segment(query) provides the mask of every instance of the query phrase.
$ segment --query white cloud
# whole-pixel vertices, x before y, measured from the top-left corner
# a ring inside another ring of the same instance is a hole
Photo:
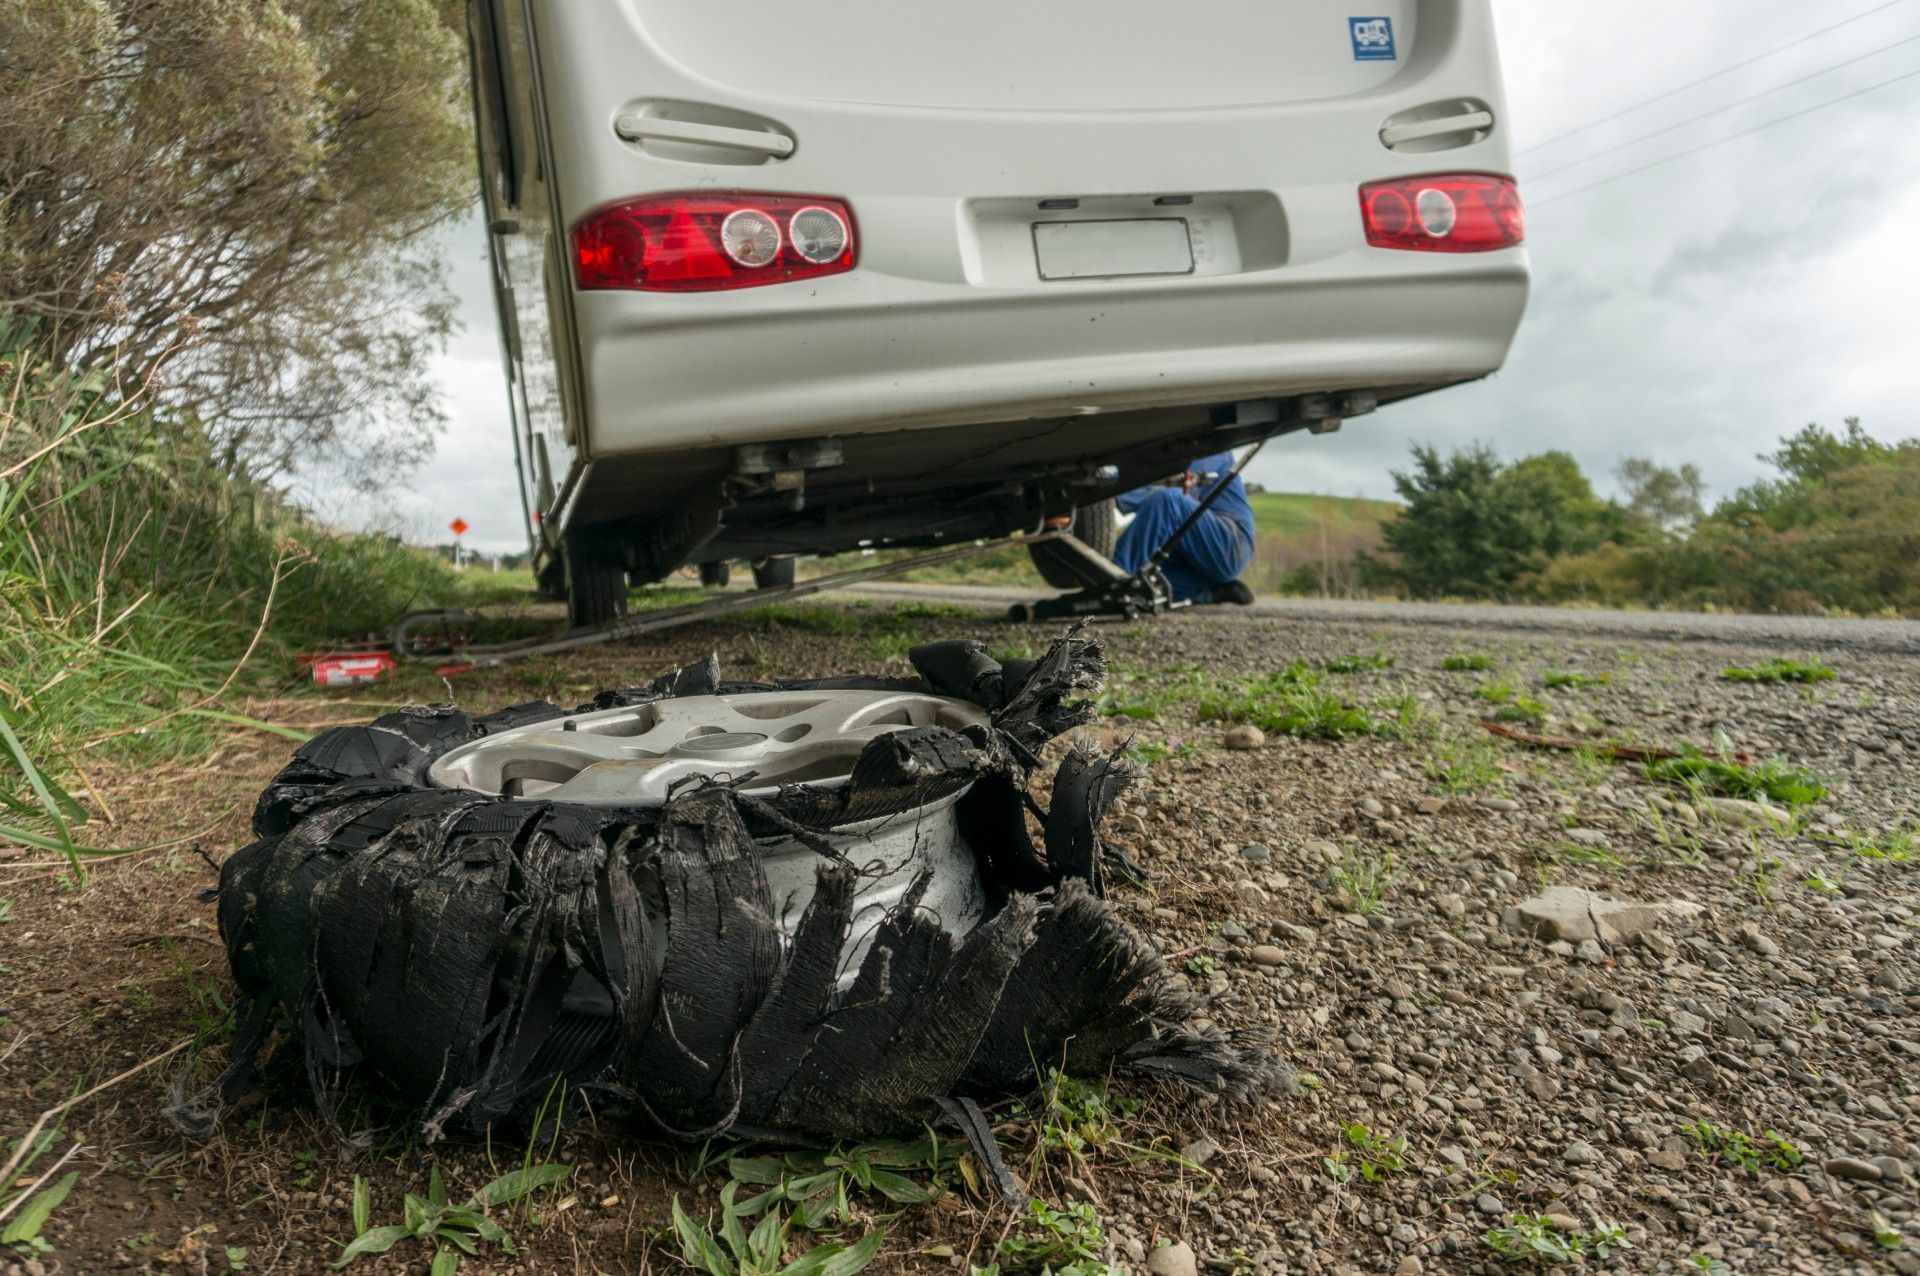
[[[1558,145],[1530,151],[1539,142],[1839,20],[1846,12],[1776,0],[1728,7],[1630,0],[1575,11],[1530,0],[1496,0],[1522,186],[1529,199],[1535,298],[1505,370],[1492,379],[1391,407],[1328,438],[1282,440],[1256,463],[1256,476],[1270,486],[1390,496],[1389,474],[1416,441],[1451,447],[1484,440],[1510,456],[1554,447],[1571,451],[1603,487],[1624,455],[1700,463],[1715,491],[1726,492],[1763,472],[1755,455],[1804,423],[1858,415],[1882,438],[1916,435],[1913,296],[1920,287],[1920,254],[1911,247],[1911,210],[1920,194],[1920,142],[1907,130],[1920,82],[1908,81],[1580,194],[1567,192],[1920,67],[1920,50],[1910,45],[1549,179],[1529,180],[1567,162],[1916,33],[1912,14],[1897,7]]]

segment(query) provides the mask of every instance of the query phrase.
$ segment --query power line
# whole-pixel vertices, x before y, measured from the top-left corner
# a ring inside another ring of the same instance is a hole
[[[1920,40],[1920,34],[1915,34],[1868,52],[1841,61],[1727,104],[1602,149],[1545,172],[1528,177],[1529,181],[1542,181],[1641,143],[1657,138],[1811,81],[1830,73],[1872,58]]]
[[[1905,0],[1886,0],[1872,8],[1674,88],[1520,150],[1515,155],[1524,155],[1548,147],[1616,120],[1648,106],[1653,105],[1777,55],[1799,45],[1893,7]]]
[[[1920,76],[1920,68],[1861,88],[1849,93],[1708,142],[1539,201],[1527,201],[1530,208],[1543,207],[1713,148],[1817,112],[1900,82]]]

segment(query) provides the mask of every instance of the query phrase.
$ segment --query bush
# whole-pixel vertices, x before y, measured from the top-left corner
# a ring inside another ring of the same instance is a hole
[[[197,424],[159,411],[138,391],[125,395],[99,370],[73,375],[51,365],[24,325],[0,323],[0,678],[0,837],[41,846],[65,844],[86,810],[70,793],[86,768],[136,750],[151,758],[203,747],[210,704],[252,666],[290,666],[293,645],[382,627],[403,609],[450,595],[455,577],[438,561],[386,538],[342,535],[314,524],[269,490],[229,477],[214,461]],[[108,740],[120,747],[105,752],[81,746]]]

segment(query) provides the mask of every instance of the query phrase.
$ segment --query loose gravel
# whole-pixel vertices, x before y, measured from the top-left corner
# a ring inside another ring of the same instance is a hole
[[[1575,1270],[1572,1263],[1509,1260],[1494,1248],[1531,1235],[1540,1254],[1582,1243],[1585,1269],[1630,1272],[1920,1272],[1920,847],[1900,838],[1916,819],[1920,670],[1912,628],[1861,643],[1780,643],[1737,624],[1668,640],[1563,626],[1504,628],[1499,609],[1473,609],[1473,621],[1205,612],[1103,630],[1118,675],[1112,707],[1145,701],[1084,734],[1158,760],[1110,823],[1112,839],[1154,876],[1150,889],[1115,886],[1115,901],[1205,993],[1219,1025],[1268,1030],[1303,1087],[1243,1109],[1149,1091],[1128,1124],[1205,1166],[1181,1173],[1104,1149],[1038,1178],[1056,1206],[1086,1200],[1102,1218],[1110,1261],[1159,1276]],[[321,1271],[339,1250],[354,1173],[370,1177],[379,1214],[426,1180],[418,1152],[356,1153],[328,1142],[304,1107],[299,1077],[282,1077],[257,1115],[212,1148],[184,1147],[158,1117],[160,1079],[130,1083],[80,1120],[87,1177],[48,1227],[55,1257],[0,1257],[0,1271],[137,1270],[244,1245],[254,1270]],[[195,896],[210,876],[184,852],[103,871],[78,907],[51,880],[22,881],[0,959],[9,966],[0,1033],[0,1131],[13,1135],[90,1068],[119,1069],[170,1044],[224,974]],[[669,1196],[710,1203],[673,1152],[641,1150],[611,1122],[570,1130],[556,1154],[576,1166],[572,1204],[520,1233],[519,1272],[675,1270],[664,1227]],[[456,683],[463,705],[482,710],[539,695],[577,697],[716,650],[731,672],[792,677],[905,664],[860,628],[736,621]],[[1829,796],[1786,821],[1703,800],[1591,752],[1536,751],[1488,737],[1474,723],[1495,708],[1478,690],[1497,680],[1544,707],[1546,733],[1712,747],[1717,739],[1824,777]],[[1310,740],[1201,720],[1195,688],[1377,651],[1388,666],[1326,677],[1321,686],[1374,715],[1405,720],[1404,736]],[[287,747],[249,739],[199,777],[133,778],[111,792],[125,835],[159,838],[220,818],[208,848],[239,843],[245,803]],[[873,1271],[951,1271],[988,1263],[1012,1219],[957,1195],[901,1217]],[[1725,682],[1724,665],[1823,652],[1839,679],[1809,688]],[[920,637],[975,634],[997,651],[1037,645],[1046,637],[975,614],[916,619]],[[478,1150],[445,1150],[450,1180],[469,1189],[487,1176]],[[1546,691],[1548,669],[1610,674],[1606,685]],[[437,700],[441,685],[417,674],[386,694]],[[1492,670],[1446,672],[1443,658],[1486,654]],[[1566,900],[1597,900],[1584,930]],[[319,703],[315,721],[365,715]]]

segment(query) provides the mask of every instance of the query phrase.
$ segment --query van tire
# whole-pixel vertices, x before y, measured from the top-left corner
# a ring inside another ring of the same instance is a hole
[[[1112,498],[1076,509],[1069,530],[1074,537],[1101,555],[1111,558],[1117,541],[1117,508]],[[1027,547],[1036,569],[1047,584],[1063,590],[1083,587],[1087,582],[1074,570],[1073,561],[1057,544],[1043,542]]]
[[[724,560],[699,564],[699,580],[701,585],[708,588],[725,587],[731,583],[732,562]]]
[[[569,624],[575,628],[599,624],[627,614],[627,569],[618,545],[600,537],[575,535],[568,538],[565,555],[567,601]]]
[[[797,555],[779,555],[757,560],[753,564],[753,572],[756,588],[765,589],[792,586],[796,581]]]

